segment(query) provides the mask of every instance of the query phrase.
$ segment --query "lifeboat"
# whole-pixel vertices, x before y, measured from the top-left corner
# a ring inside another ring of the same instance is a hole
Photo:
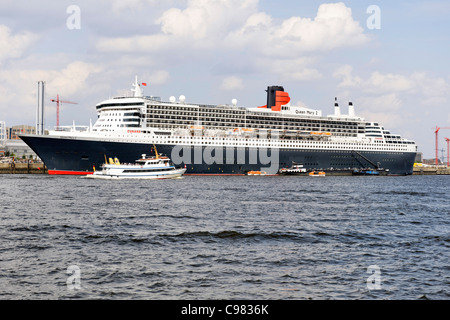
[[[311,131],[310,133],[311,135],[326,136],[331,136],[331,132],[319,132]]]
[[[252,176],[264,176],[268,173],[265,172],[259,171],[249,171],[247,174],[247,175]]]
[[[309,173],[309,176],[319,176],[321,177],[326,176],[326,173],[323,171],[313,171]]]

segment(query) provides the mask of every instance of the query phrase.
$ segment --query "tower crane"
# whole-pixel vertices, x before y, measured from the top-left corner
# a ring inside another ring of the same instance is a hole
[[[441,129],[450,129],[450,127],[440,127],[436,126],[435,134],[436,136],[436,160],[435,158],[436,162],[436,166],[438,166],[439,162],[438,161],[438,153],[439,149],[438,148],[438,134]]]
[[[76,104],[78,103],[74,102],[62,100],[59,99],[59,94],[57,94],[57,98],[55,99],[51,99],[51,102],[56,102],[57,106],[56,119],[56,125],[57,131],[59,128],[59,124],[60,108],[60,104],[65,103],[72,104]]]

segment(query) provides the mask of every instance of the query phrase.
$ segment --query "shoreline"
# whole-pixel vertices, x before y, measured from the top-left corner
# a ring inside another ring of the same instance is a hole
[[[48,170],[44,163],[0,163],[0,174],[48,174]],[[445,168],[427,167],[415,167],[413,171],[413,175],[450,175],[450,168],[444,167]],[[345,174],[337,172],[334,174],[327,172],[327,176],[342,176],[346,175],[350,176],[352,174]]]

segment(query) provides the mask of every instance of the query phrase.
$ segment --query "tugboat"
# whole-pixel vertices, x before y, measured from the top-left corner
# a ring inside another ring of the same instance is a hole
[[[114,159],[110,158],[108,163],[105,155],[105,164],[102,165],[102,171],[96,171],[91,175],[85,176],[89,178],[110,179],[172,179],[181,177],[185,172],[187,168],[176,168],[168,157],[159,155],[154,145],[155,156],[148,156],[144,153],[141,158],[137,160],[135,164],[121,164],[117,158]]]

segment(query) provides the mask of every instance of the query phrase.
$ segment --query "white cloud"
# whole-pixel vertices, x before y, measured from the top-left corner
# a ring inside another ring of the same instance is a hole
[[[242,89],[243,87],[243,80],[240,78],[236,76],[232,76],[225,78],[222,82],[221,86],[220,86],[222,90],[229,91]]]
[[[415,99],[414,103],[423,106],[430,107],[442,105],[450,100],[450,82],[442,77],[434,78],[423,72],[414,72],[410,75],[406,75],[390,73],[383,73],[376,71],[371,73],[370,77],[365,80],[359,77],[353,75],[353,68],[348,65],[344,65],[336,70],[333,74],[333,77],[340,80],[338,87],[345,88],[351,88],[354,90],[360,90],[366,94],[387,97],[396,95],[397,99],[390,100],[392,106],[398,106],[398,99],[406,99],[413,96]]]
[[[450,81],[447,80],[441,77],[435,78],[430,77],[426,73],[422,72],[420,73],[413,73],[411,76],[411,81],[413,81],[416,89],[420,91],[423,95],[423,98],[421,99],[421,103],[426,106],[432,106],[447,103],[450,99]]]
[[[297,65],[298,59],[339,48],[362,45],[369,40],[363,29],[352,17],[352,10],[341,3],[319,5],[316,18],[300,17],[292,17],[281,21],[258,9],[258,0],[189,0],[185,9],[172,8],[165,11],[155,22],[161,27],[159,32],[147,35],[99,39],[96,48],[102,52],[136,52],[175,55],[182,55],[205,62],[204,57],[216,57],[224,52],[245,52],[249,58],[248,63],[259,67],[259,71],[266,72],[267,66],[283,80],[311,80],[323,78],[321,74],[314,66],[316,59],[310,59],[308,64]],[[258,62],[269,58],[272,63],[264,65]],[[282,65],[282,69],[270,67],[277,64]]]
[[[148,76],[143,78],[149,80],[146,80],[148,85],[162,85],[166,83],[170,79],[170,75],[168,71],[164,70],[160,70],[152,73]]]
[[[366,121],[371,121],[376,122],[383,125],[385,129],[392,130],[398,128],[403,125],[405,124],[405,120],[402,116],[402,115],[394,113],[374,112],[373,112],[365,110],[361,112],[358,115],[362,116]],[[397,133],[396,130],[395,133]]]
[[[268,56],[275,56],[289,58],[297,57],[300,53],[320,52],[342,47],[357,46],[367,43],[368,39],[359,23],[353,19],[351,9],[347,7],[342,3],[337,3],[333,4],[322,4],[318,9],[317,15],[314,19],[298,17],[291,17],[276,24],[270,16],[261,12],[251,15],[240,29],[229,33],[227,40],[231,43],[241,45],[250,44],[255,47],[261,52]]]
[[[0,111],[3,115],[7,113],[11,116],[20,117],[26,120],[34,119],[34,112],[28,112],[34,109],[36,104],[37,90],[37,81],[42,80],[46,81],[46,95],[49,99],[57,94],[63,95],[67,97],[82,93],[82,91],[88,88],[87,80],[90,75],[101,71],[100,67],[80,61],[75,61],[67,65],[61,70],[37,69],[19,69],[3,70],[0,74],[0,92],[9,92],[1,97]],[[18,92],[17,88],[22,88]],[[50,108],[54,107],[49,105]]]
[[[254,0],[189,0],[187,7],[183,10],[176,8],[172,8],[167,11],[155,22],[161,25],[161,30],[164,34],[191,38],[194,39],[201,39],[210,38],[219,39],[231,29],[236,23],[241,23],[243,18],[247,16],[256,10],[258,1]]]
[[[364,80],[360,77],[353,75],[353,69],[350,65],[345,65],[340,67],[333,73],[333,77],[340,80],[338,87],[345,88],[351,88],[355,90],[360,90],[367,94],[386,96],[395,93],[396,95],[401,94],[405,96],[414,96],[417,102],[424,106],[431,106],[444,103],[450,100],[450,82],[441,77],[434,78],[423,72],[415,72],[409,75],[405,75],[389,73],[383,73],[376,71],[371,73],[370,77]]]
[[[396,93],[390,93],[385,95],[375,96],[367,96],[359,99],[359,104],[362,110],[367,110],[371,112],[375,112],[377,113],[382,112],[387,113],[394,112],[400,110],[403,105],[403,102]]]
[[[314,20],[307,18],[294,17],[284,22],[279,31],[281,38],[292,41],[298,42],[299,49],[308,51],[323,50],[329,50],[344,46],[360,45],[366,43],[368,39],[359,23],[352,18],[352,10],[346,6],[342,3],[326,4],[320,5],[318,12]]]
[[[112,3],[112,11],[116,13],[118,13],[123,12],[124,9],[134,9],[140,7],[142,4],[142,0],[113,0]]]
[[[311,81],[320,79],[323,77],[321,73],[316,69],[312,68],[305,68],[305,69],[297,71],[291,72],[287,72],[282,76],[281,80],[286,81]]]
[[[265,13],[261,12],[258,12],[251,15],[244,21],[243,26],[235,31],[228,34],[227,42],[229,41],[240,44],[240,42],[249,41],[251,37],[258,39],[260,37],[267,37],[269,32],[272,27],[272,17]],[[265,39],[266,42],[269,39]]]
[[[356,114],[362,117],[368,121],[372,121],[379,122],[388,129],[396,128],[403,124],[403,122],[408,120],[405,118],[404,101],[395,93],[384,94],[386,95],[375,96],[365,95],[358,97],[357,101],[353,101],[356,109]]]
[[[333,77],[336,78],[341,79],[341,81],[338,85],[338,87],[353,87],[358,86],[362,83],[362,79],[358,77],[356,77],[352,75],[353,69],[353,67],[349,65],[345,65],[340,67],[333,73]]]
[[[340,67],[333,73],[333,77],[341,80],[337,87],[347,88],[356,87],[362,88],[365,92],[381,94],[389,92],[407,91],[412,89],[414,86],[414,82],[409,77],[397,74],[387,73],[389,74],[383,74],[377,71],[373,72],[368,79],[364,80],[362,78],[353,75],[353,68],[349,65],[345,65]]]
[[[279,75],[280,80],[285,81],[311,81],[321,79],[323,76],[317,69],[310,67],[316,64],[316,59],[309,57],[303,57],[305,58],[287,59],[262,59],[258,62],[262,70],[266,70],[272,74]]]
[[[139,36],[126,37],[110,38],[102,38],[97,41],[96,48],[101,52],[132,52],[134,53],[143,51],[148,53],[160,51],[167,49],[176,44],[172,42],[166,36],[160,35],[141,35]]]
[[[0,65],[5,61],[12,58],[17,58],[21,57],[24,53],[31,45],[37,41],[38,36],[30,32],[23,32],[12,36],[10,28],[4,25],[0,25]]]
[[[370,78],[366,81],[365,86],[365,91],[370,92],[377,93],[406,91],[410,90],[414,87],[414,83],[409,77],[397,74],[387,73],[389,74],[383,74],[379,72],[373,72]]]

